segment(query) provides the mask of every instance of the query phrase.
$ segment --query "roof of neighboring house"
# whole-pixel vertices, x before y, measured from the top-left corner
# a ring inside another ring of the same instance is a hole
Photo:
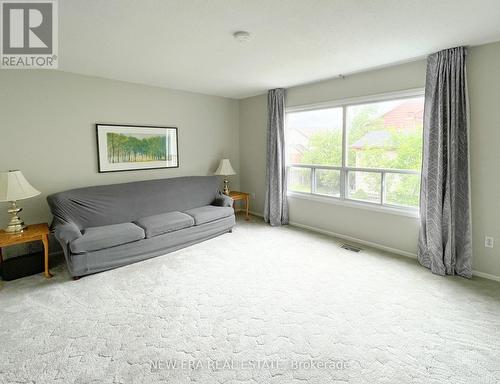
[[[388,112],[382,115],[383,123],[384,127],[389,128],[397,128],[405,132],[405,130],[414,126],[414,122],[422,122],[423,118],[423,105],[421,99],[411,99],[402,103]],[[359,150],[371,148],[381,148],[392,149],[396,147],[391,132],[387,130],[378,130],[376,131],[368,132],[361,138],[351,145],[351,148]]]
[[[393,137],[390,131],[383,130],[376,131],[372,131],[367,133],[361,138],[351,145],[350,147],[354,149],[380,148],[394,148]]]
[[[423,121],[423,104],[421,99],[411,99],[404,102],[388,112],[383,115],[384,126],[386,127],[405,128],[408,122],[415,121]]]

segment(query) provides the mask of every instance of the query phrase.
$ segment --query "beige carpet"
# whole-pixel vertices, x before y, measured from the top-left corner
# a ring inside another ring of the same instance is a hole
[[[39,275],[4,284],[0,291],[0,383],[242,383],[500,383],[500,285],[483,279],[442,278],[417,265],[415,261],[367,249],[358,254],[340,249],[335,239],[288,227],[271,229],[256,218],[250,223],[239,221],[234,232],[168,255],[71,282],[62,263],[52,270],[56,276],[48,282]]]

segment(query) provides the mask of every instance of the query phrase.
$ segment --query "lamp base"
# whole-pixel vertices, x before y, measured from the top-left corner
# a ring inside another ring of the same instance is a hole
[[[18,215],[19,212],[22,211],[22,208],[18,208],[15,201],[14,201],[10,203],[12,208],[8,209],[8,212],[11,216],[9,223],[5,229],[6,234],[7,233],[22,233],[26,227],[24,223]]]
[[[230,192],[228,184],[229,182],[227,177],[225,177],[224,180],[224,185],[223,192],[225,195],[229,195]]]

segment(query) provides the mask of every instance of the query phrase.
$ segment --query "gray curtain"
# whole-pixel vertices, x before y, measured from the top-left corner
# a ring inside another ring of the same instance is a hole
[[[285,89],[273,89],[268,92],[268,116],[267,139],[266,188],[264,218],[266,222],[273,226],[278,226],[284,224],[288,224],[288,210],[286,196],[286,178],[285,155],[284,133],[285,105]]]
[[[472,277],[472,256],[470,210],[468,119],[468,103],[466,73],[466,48],[460,47],[438,52],[428,57],[425,96],[424,123],[424,139],[420,207],[421,223],[418,250],[418,261],[438,275],[457,274],[466,277]]]

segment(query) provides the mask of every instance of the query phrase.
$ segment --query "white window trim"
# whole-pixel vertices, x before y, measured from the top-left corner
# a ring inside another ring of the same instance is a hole
[[[331,166],[340,169],[341,174],[349,172],[349,168],[346,163],[346,144],[347,137],[346,116],[347,106],[362,104],[371,103],[423,96],[425,96],[425,88],[416,88],[407,90],[383,93],[351,98],[333,100],[319,103],[302,105],[290,106],[285,108],[285,113],[308,111],[330,108],[337,108],[342,107],[343,111],[342,142],[342,166]],[[291,191],[287,191],[287,196],[294,198],[309,200],[325,203],[369,210],[405,216],[415,218],[419,218],[419,209],[409,207],[395,206],[387,204],[366,202],[350,199],[346,196],[345,181],[346,175],[341,175],[341,193],[340,197],[322,195],[311,192],[307,193]],[[383,199],[384,180],[382,180],[381,189],[381,199]],[[294,164],[286,163],[287,173],[290,166],[294,168]],[[378,171],[374,168],[368,168],[367,171]],[[382,169],[390,173],[395,170],[387,169]],[[323,167],[319,164],[318,167]]]
[[[347,105],[351,105],[371,103],[416,97],[425,95],[425,88],[415,88],[406,90],[389,92],[349,98],[330,100],[328,101],[310,104],[303,104],[292,106],[288,106],[284,109],[286,113],[330,108],[337,107],[341,107]]]
[[[395,207],[387,205],[383,205],[349,199],[342,199],[338,197],[324,195],[318,194],[287,191],[287,196],[288,198],[305,200],[329,204],[349,207],[353,208],[385,213],[388,214],[392,214],[417,219],[420,217],[418,209],[399,207],[400,206]]]

